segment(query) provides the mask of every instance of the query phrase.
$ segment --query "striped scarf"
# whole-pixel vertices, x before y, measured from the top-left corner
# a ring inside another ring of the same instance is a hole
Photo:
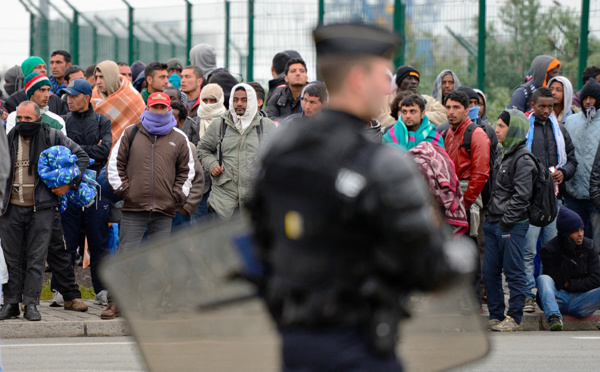
[[[405,124],[403,122],[401,117],[399,117],[398,121],[383,137],[382,142],[385,144],[396,144],[406,151],[410,150],[422,142],[430,142],[438,145],[444,148],[444,143],[443,139],[437,131],[436,127],[430,123],[426,114],[422,120],[420,125],[416,132],[409,131]]]

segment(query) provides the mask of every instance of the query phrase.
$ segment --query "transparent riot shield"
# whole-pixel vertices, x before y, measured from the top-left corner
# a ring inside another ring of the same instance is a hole
[[[211,222],[179,232],[166,241],[149,243],[129,252],[120,253],[101,268],[101,275],[137,342],[150,371],[277,371],[281,369],[278,334],[263,303],[256,295],[256,288],[246,280],[239,278],[239,273],[256,274],[258,269],[249,258],[251,250],[247,224],[240,215],[228,221]],[[401,340],[398,344],[397,352],[407,371],[442,371],[480,358],[488,352],[488,342],[481,317],[475,310],[472,286],[465,281],[435,294],[416,294],[410,297],[409,306],[412,316],[401,322]]]

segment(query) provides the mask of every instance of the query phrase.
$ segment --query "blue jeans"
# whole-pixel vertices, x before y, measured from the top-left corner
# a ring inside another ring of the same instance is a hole
[[[595,311],[600,310],[600,288],[581,293],[573,293],[563,290],[556,290],[554,279],[547,275],[540,275],[537,280],[539,294],[544,312],[547,320],[552,315],[562,315],[561,314],[570,315],[579,318],[586,318],[592,315]]]
[[[600,253],[600,212],[595,207],[590,199],[578,199],[567,197],[565,204],[567,207],[577,213],[582,219],[584,224],[585,236],[593,240],[596,251]]]
[[[537,248],[538,238],[541,238],[542,246],[552,239],[557,236],[556,219],[546,227],[539,227],[530,225],[526,235],[526,251],[524,259],[525,268],[527,277],[526,290],[525,294],[527,298],[536,298],[532,291],[535,286],[535,275],[534,277],[535,267],[534,260],[538,252]]]
[[[486,221],[484,225],[485,247],[482,271],[483,280],[487,295],[488,308],[490,313],[489,319],[503,320],[505,311],[505,301],[502,283],[502,271],[505,274],[510,293],[509,306],[507,315],[512,317],[517,323],[521,323],[525,298],[526,275],[523,260],[525,252],[525,246],[526,236],[529,226],[528,222],[517,223],[508,233],[499,228],[499,222],[491,223]]]
[[[205,221],[208,214],[208,207],[207,203],[209,195],[211,190],[208,191],[208,192],[203,195],[203,198],[199,205],[197,209],[191,216],[191,224],[193,225],[197,225],[202,222]]]
[[[177,212],[175,218],[173,219],[172,226],[172,232],[175,232],[186,228],[191,226],[191,216],[189,215],[185,215],[180,212]]]

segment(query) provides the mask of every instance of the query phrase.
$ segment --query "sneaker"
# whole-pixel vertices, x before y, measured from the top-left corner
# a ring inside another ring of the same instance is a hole
[[[600,331],[600,323],[599,321],[596,325],[596,326]]]
[[[500,332],[511,332],[520,331],[522,327],[518,324],[516,322],[511,316],[506,316],[506,318],[501,322],[491,327],[492,332],[493,331]]]
[[[551,331],[562,331],[563,326],[563,322],[561,316],[559,315],[550,315],[547,322],[548,322],[550,332]]]
[[[533,313],[535,310],[535,299],[533,298],[528,298],[525,300],[525,304],[523,310],[524,312]]]
[[[490,329],[500,323],[500,320],[498,319],[489,319],[487,322],[487,328]]]
[[[103,290],[101,291],[95,295],[94,302],[96,304],[106,306],[108,303],[107,295],[107,291],[105,290]]]
[[[64,305],[64,300],[62,295],[57,291],[55,291],[50,305],[48,306],[53,307],[63,307]]]

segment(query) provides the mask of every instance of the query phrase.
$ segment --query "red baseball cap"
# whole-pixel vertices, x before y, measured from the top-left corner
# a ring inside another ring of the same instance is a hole
[[[150,107],[158,104],[166,105],[164,106],[170,107],[171,102],[170,101],[170,97],[166,94],[162,92],[156,92],[151,94],[148,98],[148,103],[146,104]]]

